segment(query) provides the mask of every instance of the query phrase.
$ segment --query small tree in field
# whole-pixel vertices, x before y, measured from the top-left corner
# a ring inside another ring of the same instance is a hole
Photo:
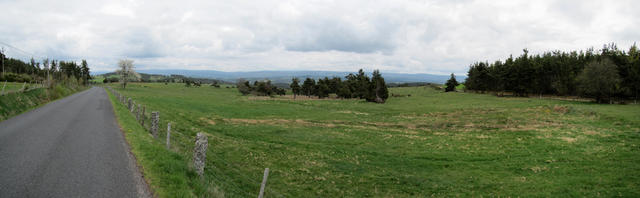
[[[292,84],[291,82],[290,87],[293,93],[294,99],[295,99],[297,95],[301,92],[301,88],[299,84],[299,79],[297,78],[293,78],[292,80]]]
[[[454,74],[452,72],[451,77],[448,81],[447,79],[446,85],[445,92],[455,91],[456,88],[459,84],[456,79]]]
[[[251,87],[249,83],[249,82],[244,79],[238,79],[236,86],[241,94],[243,95],[247,95],[247,94],[251,93],[252,88]]]
[[[606,101],[612,102],[612,96],[615,92],[617,87],[621,81],[620,77],[617,70],[617,66],[611,60],[607,59],[602,59],[604,60],[591,62],[585,66],[583,70],[576,79],[578,83],[578,91],[581,95],[594,98],[599,103],[608,102]]]
[[[119,70],[117,70],[117,72],[120,76],[120,78],[123,88],[126,88],[127,82],[132,78],[139,78],[140,75],[136,72],[134,70],[135,66],[133,64],[134,61],[129,59],[120,59],[118,63]]]
[[[385,102],[388,97],[388,90],[384,79],[381,75],[379,71],[380,70],[374,70],[374,71],[372,75],[371,82],[370,99],[375,102],[378,103],[385,103]]]

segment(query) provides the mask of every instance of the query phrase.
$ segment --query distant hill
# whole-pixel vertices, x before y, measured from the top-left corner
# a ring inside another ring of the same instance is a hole
[[[227,72],[212,70],[137,70],[145,80],[152,80],[163,79],[163,76],[175,75],[203,79],[215,79],[227,82],[235,82],[237,79],[242,78],[251,81],[268,79],[275,83],[289,83],[293,77],[297,77],[303,79],[308,77],[317,79],[327,77],[344,77],[350,73],[354,73],[357,71],[349,72],[321,71],[263,71],[241,72]],[[450,77],[447,75],[423,74],[386,73],[383,72],[382,75],[387,83],[392,83],[399,84],[404,83],[425,82],[443,84]],[[116,75],[113,72],[94,72],[98,75],[107,76]],[[463,82],[466,78],[466,76],[457,76],[459,82]]]
[[[308,77],[312,78],[335,77],[333,76],[344,77],[350,73],[354,73],[357,71],[349,72],[319,71],[263,71],[241,72],[226,72],[211,70],[139,70],[140,73],[163,75],[169,75],[173,74],[177,75],[181,75],[189,77],[217,79],[225,81],[233,82],[240,78],[243,78],[247,80],[261,80],[268,79],[276,83],[290,83],[292,77],[297,77],[303,79]],[[438,83],[442,84],[450,77],[447,75],[423,74],[384,73],[383,71],[382,75],[387,83],[425,82]],[[467,76],[458,76],[458,81],[462,82]]]

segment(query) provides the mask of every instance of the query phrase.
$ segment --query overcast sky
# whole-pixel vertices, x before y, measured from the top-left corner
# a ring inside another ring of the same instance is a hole
[[[438,0],[434,1],[370,1],[323,0],[287,1],[253,0],[195,1],[127,0],[123,1],[85,0],[57,0],[45,1],[23,0],[0,0],[0,43],[11,57],[24,58],[31,56],[68,60],[87,59],[93,71],[114,71],[118,59],[129,58],[134,60],[139,69],[206,69],[226,71],[299,70],[354,71],[359,68],[405,73],[465,74],[469,65],[475,61],[503,59],[511,54],[520,55],[524,47],[535,53],[551,50],[581,50],[592,46],[599,50],[604,43],[615,42],[621,48],[626,49],[640,39],[640,1],[634,0],[599,1],[495,1]],[[24,52],[6,46],[6,44],[19,48]]]

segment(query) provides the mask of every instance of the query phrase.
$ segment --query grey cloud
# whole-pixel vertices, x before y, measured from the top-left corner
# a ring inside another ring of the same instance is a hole
[[[640,14],[636,11],[640,2],[631,0],[611,1],[559,1],[551,0],[529,1],[475,1],[471,0],[381,1],[354,0],[350,1],[227,1],[140,1],[136,0],[54,1],[40,0],[0,1],[0,7],[11,8],[5,14],[12,17],[0,17],[0,41],[10,44],[37,55],[58,59],[88,59],[93,70],[113,70],[118,59],[127,57],[135,59],[141,68],[173,69],[177,68],[212,69],[229,71],[248,70],[305,69],[349,71],[362,67],[370,69],[379,68],[385,71],[416,73],[429,73],[464,72],[472,61],[503,59],[510,54],[519,55],[524,47],[533,52],[556,49],[577,50],[592,46],[599,48],[603,43],[616,42],[622,48],[626,48],[639,38]],[[10,55],[19,53],[8,51]]]
[[[165,55],[164,51],[160,43],[161,41],[157,39],[152,35],[148,29],[138,28],[128,29],[122,37],[124,38],[124,50],[120,54],[120,56],[134,58],[153,58],[160,57]]]
[[[314,18],[307,19],[300,24],[300,27],[290,32],[291,35],[284,39],[283,43],[287,50],[307,52],[312,51],[329,51],[333,50],[337,51],[363,53],[382,52],[388,53],[394,50],[395,46],[393,37],[397,29],[397,24],[384,18],[380,17],[363,25],[369,27],[358,28],[357,25],[348,23],[335,18]]]

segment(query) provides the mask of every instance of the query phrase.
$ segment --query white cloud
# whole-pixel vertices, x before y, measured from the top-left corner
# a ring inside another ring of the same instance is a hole
[[[640,2],[628,0],[624,1],[474,1],[470,0],[448,1],[437,0],[429,1],[296,1],[156,1],[140,0],[108,1],[104,0],[88,1],[48,1],[27,0],[23,1],[0,1],[0,7],[10,8],[0,20],[0,41],[20,48],[35,55],[61,59],[87,59],[93,70],[113,70],[118,59],[126,57],[135,59],[140,69],[211,69],[229,71],[252,70],[330,70],[351,71],[362,67],[368,69],[378,68],[384,71],[415,73],[465,73],[468,65],[475,61],[503,59],[510,54],[519,55],[524,47],[535,53],[550,50],[581,50],[592,46],[598,48],[604,43],[615,42],[625,49],[640,37],[640,14],[636,11]],[[26,59],[31,55],[7,49],[9,55]]]

